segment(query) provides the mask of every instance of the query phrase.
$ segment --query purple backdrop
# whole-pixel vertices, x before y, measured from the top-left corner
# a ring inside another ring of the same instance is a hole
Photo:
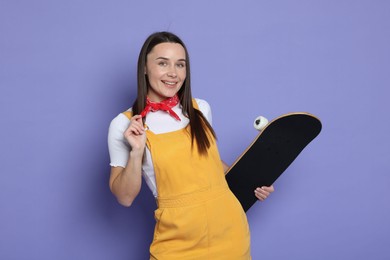
[[[191,55],[194,96],[208,100],[213,109],[214,126],[219,138],[220,151],[224,160],[231,164],[257,134],[252,125],[253,119],[260,114],[272,118],[291,111],[306,111],[316,114],[323,122],[323,131],[275,184],[276,192],[264,203],[258,203],[248,214],[252,236],[253,259],[354,259],[390,259],[390,188],[390,169],[388,104],[390,77],[390,33],[389,2],[380,0],[296,1],[100,1],[53,1],[47,0],[25,1],[1,0],[0,5],[0,154],[0,259],[60,259],[147,259],[154,222],[153,218],[154,200],[145,185],[132,208],[121,207],[108,190],[109,162],[106,140],[108,126],[111,119],[130,106],[135,94],[136,59],[142,43],[147,35],[157,30],[170,30],[180,35],[187,44]]]

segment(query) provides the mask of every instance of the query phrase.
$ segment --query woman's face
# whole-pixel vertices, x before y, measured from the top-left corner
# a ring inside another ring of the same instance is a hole
[[[147,56],[145,72],[148,78],[149,83],[148,94],[147,94],[150,100],[155,102],[159,102],[175,95],[181,88],[186,78],[186,54],[182,45],[175,43],[161,43],[156,45]]]

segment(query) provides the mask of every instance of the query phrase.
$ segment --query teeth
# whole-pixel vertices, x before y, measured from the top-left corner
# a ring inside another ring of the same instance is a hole
[[[164,83],[169,85],[173,85],[177,83],[173,82],[167,82],[165,81]]]

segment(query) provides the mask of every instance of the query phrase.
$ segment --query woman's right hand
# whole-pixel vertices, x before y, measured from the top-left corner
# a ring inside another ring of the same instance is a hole
[[[146,139],[146,135],[145,130],[142,119],[143,118],[139,115],[134,115],[130,120],[130,122],[129,126],[124,133],[124,136],[130,145],[133,153],[138,153],[142,155],[144,151]]]

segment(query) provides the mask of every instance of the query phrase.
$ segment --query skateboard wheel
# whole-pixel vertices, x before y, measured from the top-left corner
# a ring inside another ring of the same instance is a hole
[[[254,128],[259,131],[262,131],[268,123],[268,121],[265,117],[261,116],[258,116],[254,121]]]

